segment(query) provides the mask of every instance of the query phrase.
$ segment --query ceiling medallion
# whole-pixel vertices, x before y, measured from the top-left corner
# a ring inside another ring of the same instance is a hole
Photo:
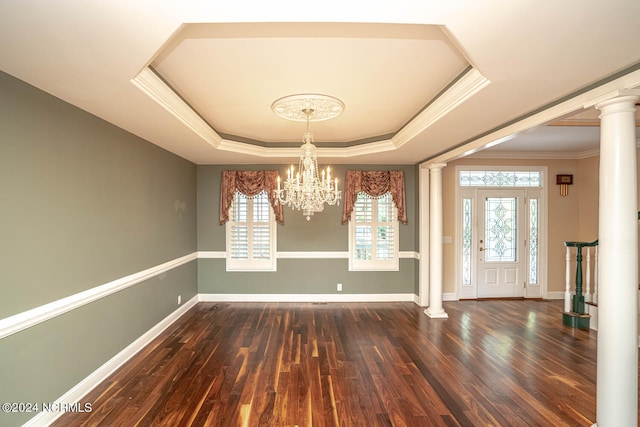
[[[317,159],[316,148],[313,142],[313,135],[309,129],[309,122],[327,120],[337,116],[344,110],[344,104],[339,100],[328,95],[311,95],[295,95],[279,99],[272,104],[272,109],[279,116],[288,120],[306,121],[306,131],[303,136],[303,144],[301,148],[298,171],[296,171],[293,165],[287,170],[287,179],[282,183],[279,175],[277,179],[277,190],[274,190],[274,195],[278,203],[289,206],[293,209],[301,210],[308,221],[313,213],[323,211],[325,204],[332,205],[339,204],[341,197],[337,177],[332,180],[329,166],[319,174]]]
[[[280,98],[273,103],[271,107],[274,113],[280,117],[292,121],[311,122],[328,120],[336,117],[342,113],[345,107],[342,101],[332,96],[317,94],[298,94]],[[311,110],[311,114],[304,113]]]

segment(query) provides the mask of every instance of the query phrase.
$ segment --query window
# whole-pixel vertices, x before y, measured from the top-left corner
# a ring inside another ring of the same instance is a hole
[[[472,187],[476,186],[487,187],[542,187],[542,174],[540,171],[500,170],[466,170],[459,172],[459,185]]]
[[[362,191],[357,197],[349,224],[349,270],[399,270],[398,253],[398,228],[397,211],[390,192],[378,198],[372,198]]]
[[[255,196],[250,198],[237,191],[234,193],[233,200],[229,213],[229,220],[226,225],[227,247],[226,261],[227,271],[276,271],[275,251],[276,247],[276,228],[274,214],[271,208],[266,192],[264,190]]]

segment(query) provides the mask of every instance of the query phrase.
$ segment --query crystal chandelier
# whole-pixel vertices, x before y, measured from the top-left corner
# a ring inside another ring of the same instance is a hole
[[[313,143],[313,135],[309,130],[309,122],[327,120],[340,114],[344,108],[344,104],[338,99],[323,95],[295,95],[279,99],[273,103],[272,108],[277,115],[286,119],[296,121],[306,121],[306,131],[303,136],[298,170],[296,171],[293,165],[287,170],[287,179],[282,183],[279,175],[277,179],[277,189],[275,195],[278,202],[297,210],[301,210],[308,221],[313,213],[323,211],[325,203],[329,205],[339,204],[341,192],[338,188],[338,178],[332,179],[329,166],[319,174],[317,160],[316,147]]]

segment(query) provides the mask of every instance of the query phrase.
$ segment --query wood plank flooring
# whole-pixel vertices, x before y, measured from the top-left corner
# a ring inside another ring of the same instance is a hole
[[[589,426],[595,422],[596,331],[570,329],[561,323],[562,302],[508,301],[465,301],[444,303],[449,319],[429,319],[414,303],[199,303],[146,348],[81,400],[92,403],[92,413],[64,414],[54,426],[368,426]]]

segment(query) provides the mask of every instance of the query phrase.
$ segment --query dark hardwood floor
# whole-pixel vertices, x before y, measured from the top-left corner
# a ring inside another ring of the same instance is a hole
[[[595,422],[596,331],[575,330],[562,325],[562,302],[508,301],[465,301],[444,303],[450,319],[429,319],[414,303],[199,303],[141,352],[81,400],[92,403],[92,413],[65,414],[54,426],[106,425],[111,426],[433,426],[589,426]]]

